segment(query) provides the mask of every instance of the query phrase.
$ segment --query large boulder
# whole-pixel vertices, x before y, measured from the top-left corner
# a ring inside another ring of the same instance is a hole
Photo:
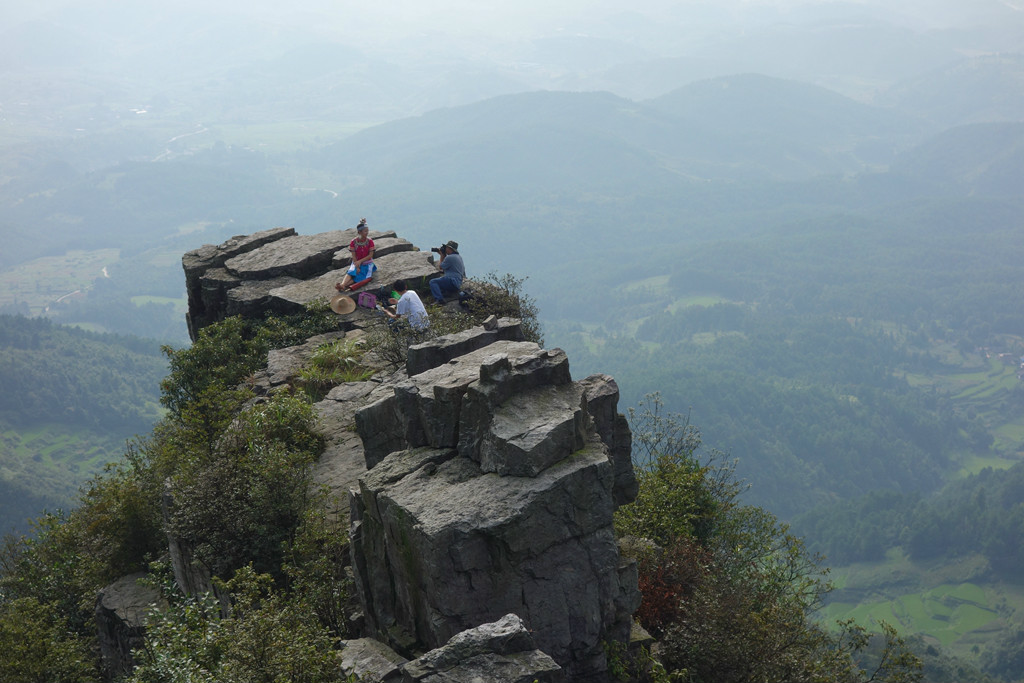
[[[194,341],[200,329],[225,317],[224,308],[226,292],[242,281],[223,267],[226,261],[237,256],[253,251],[267,244],[295,235],[295,229],[281,227],[262,231],[246,236],[235,236],[218,245],[206,245],[186,253],[182,259],[188,302],[187,322],[190,335]],[[206,276],[213,271],[217,271],[217,277],[206,280]]]
[[[376,639],[364,638],[342,642],[341,665],[342,673],[361,683],[565,683],[565,673],[551,657],[537,648],[532,635],[520,618],[514,614],[508,614],[495,622],[484,624],[457,634],[445,644],[410,661]]]
[[[628,641],[632,613],[639,603],[634,565],[621,561],[612,527],[616,481],[614,465],[588,411],[588,387],[572,381],[564,351],[546,350],[532,343],[499,341],[394,384],[392,393],[356,412],[356,426],[365,446],[367,468],[353,497],[351,538],[357,587],[370,631],[409,656],[417,648],[437,647],[459,632],[513,613],[519,615],[534,634],[539,648],[552,656],[572,680],[605,680],[608,672],[603,643]]]
[[[565,673],[551,657],[537,648],[532,635],[520,618],[514,614],[508,614],[495,622],[481,625],[455,635],[444,645],[404,664],[401,669],[403,683],[476,683],[485,681],[489,683],[564,683]]]
[[[108,678],[112,680],[130,672],[134,665],[132,651],[142,646],[144,641],[146,616],[153,610],[162,608],[165,604],[157,589],[139,581],[147,576],[143,573],[135,573],[121,578],[102,589],[98,595],[95,610],[99,650],[104,671]]]

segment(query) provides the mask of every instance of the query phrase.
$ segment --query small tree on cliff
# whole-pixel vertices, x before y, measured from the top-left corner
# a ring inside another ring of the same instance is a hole
[[[815,621],[813,616],[830,587],[818,557],[808,554],[802,542],[765,510],[738,502],[744,487],[736,478],[733,464],[714,451],[701,460],[699,431],[678,415],[665,415],[659,396],[651,395],[630,415],[638,473],[639,490],[636,503],[620,508],[615,521],[619,534],[632,538],[643,601],[636,617],[660,642],[660,658],[669,676],[700,683],[802,682],[917,681],[920,665],[891,627],[884,626],[885,645],[871,675],[860,669],[856,660],[871,639],[863,628],[847,621],[831,632]]]

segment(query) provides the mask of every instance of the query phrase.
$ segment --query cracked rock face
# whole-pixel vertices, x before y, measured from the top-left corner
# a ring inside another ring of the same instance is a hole
[[[635,569],[620,558],[612,526],[617,489],[628,489],[628,483],[616,482],[619,468],[588,411],[589,404],[606,408],[617,400],[617,388],[599,376],[573,383],[564,351],[542,349],[533,343],[498,341],[395,384],[392,392],[356,413],[356,425],[365,447],[367,470],[352,498],[352,539],[357,584],[369,629],[394,647],[436,648],[461,631],[511,613],[520,616],[535,636],[538,646],[566,670],[569,680],[605,680],[607,666],[602,642],[628,639],[632,613],[639,603]]]

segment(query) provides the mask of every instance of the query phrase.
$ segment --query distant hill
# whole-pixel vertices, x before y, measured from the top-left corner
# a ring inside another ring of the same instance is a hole
[[[651,107],[673,116],[689,125],[742,136],[762,135],[830,149],[841,148],[867,138],[902,138],[915,134],[919,128],[919,123],[904,115],[858,102],[833,91],[807,83],[773,78],[758,74],[743,74],[705,80],[685,86],[647,102]]]
[[[894,145],[917,133],[918,127],[908,117],[858,103],[825,89],[762,76],[746,75],[709,81],[680,89],[655,100],[636,102],[607,93],[535,92],[502,96],[471,105],[434,111],[422,116],[395,121],[358,133],[318,154],[319,162],[335,173],[360,176],[366,184],[386,184],[390,187],[438,187],[494,185],[572,187],[589,183],[647,187],[698,180],[802,180],[822,174],[850,174],[864,168],[853,149],[864,142]]]
[[[1011,53],[961,59],[922,75],[900,82],[881,93],[877,99],[879,105],[892,107],[927,119],[937,126],[946,127],[975,123],[1024,120],[1024,53]]]
[[[893,163],[891,169],[893,173],[920,178],[941,185],[954,185],[963,191],[973,194],[1019,197],[1024,195],[1024,123],[991,123],[957,127],[939,134],[919,146],[900,155]]]

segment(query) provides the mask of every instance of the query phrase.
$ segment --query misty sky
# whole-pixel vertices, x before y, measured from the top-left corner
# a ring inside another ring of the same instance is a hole
[[[812,23],[846,15],[851,20],[883,17],[892,22],[919,31],[969,27],[975,24],[1001,22],[1023,10],[1024,0],[860,0],[829,2],[814,0],[608,0],[521,0],[514,2],[494,0],[392,0],[371,3],[348,0],[301,0],[285,3],[268,0],[179,0],[173,3],[151,0],[40,0],[30,3],[0,3],[0,22],[7,28],[32,18],[69,23],[88,22],[114,33],[131,31],[176,17],[200,22],[229,18],[267,22],[359,43],[390,43],[416,35],[431,34],[466,40],[475,37],[515,39],[548,35],[558,32],[601,32],[611,39],[617,34],[636,40],[644,40],[635,30],[646,25],[652,32],[658,25],[702,27],[707,30],[749,30],[763,23]]]
[[[343,100],[373,101],[362,123],[374,123],[505,94],[535,90],[606,91],[635,100],[651,99],[698,80],[742,73],[754,73],[817,84],[865,101],[893,84],[923,75],[967,57],[1018,51],[1024,42],[1024,0],[633,0],[390,0],[372,3],[349,0],[211,0],[38,0],[32,3],[0,2],[0,114],[15,102],[36,103],[35,113],[63,106],[146,107],[156,100],[179,103],[201,83],[205,107],[193,106],[193,118],[214,119],[218,94],[237,102],[253,94],[253,112],[302,77],[316,94],[321,76]],[[27,80],[36,68],[46,73]]]

